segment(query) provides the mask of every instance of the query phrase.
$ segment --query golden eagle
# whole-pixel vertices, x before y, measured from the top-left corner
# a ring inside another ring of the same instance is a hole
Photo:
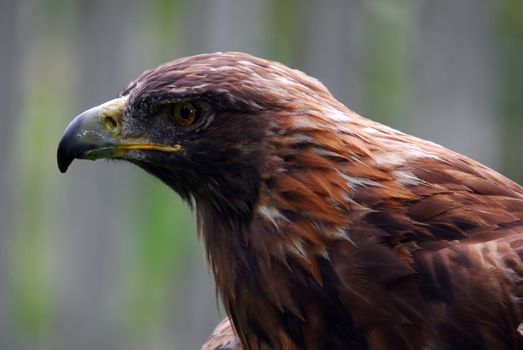
[[[200,55],[179,59],[144,72],[121,93],[120,97],[78,115],[66,129],[58,146],[58,166],[63,173],[75,158],[89,159],[108,158],[130,161],[163,181],[196,209],[199,238],[203,243],[227,317],[217,328],[203,349],[293,350],[307,349],[523,349],[523,188],[500,174],[460,154],[361,117],[336,100],[318,80],[283,65],[241,53],[230,52]]]

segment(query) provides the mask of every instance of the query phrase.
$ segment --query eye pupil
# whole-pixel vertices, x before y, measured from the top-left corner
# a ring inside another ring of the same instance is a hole
[[[185,119],[189,118],[193,110],[187,106],[183,106],[181,110],[180,115],[181,118]]]

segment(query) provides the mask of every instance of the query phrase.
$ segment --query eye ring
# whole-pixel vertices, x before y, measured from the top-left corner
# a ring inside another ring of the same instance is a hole
[[[183,101],[175,104],[174,109],[174,119],[177,124],[181,126],[186,127],[193,125],[201,116],[201,108],[196,103],[189,101]]]

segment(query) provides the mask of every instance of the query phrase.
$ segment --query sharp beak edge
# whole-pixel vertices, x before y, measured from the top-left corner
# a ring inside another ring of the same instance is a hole
[[[120,144],[119,137],[122,116],[127,100],[124,96],[107,102],[84,112],[77,116],[67,127],[63,133],[58,145],[57,156],[57,161],[59,169],[64,174],[72,162],[75,158],[82,159],[90,159],[107,158],[114,155],[115,147]]]

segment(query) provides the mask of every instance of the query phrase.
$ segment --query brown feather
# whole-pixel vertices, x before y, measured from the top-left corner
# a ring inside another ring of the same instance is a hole
[[[151,170],[183,195],[193,197],[196,204],[199,230],[219,292],[229,317],[219,325],[203,349],[430,349],[523,349],[522,325],[523,317],[523,188],[496,172],[464,156],[361,117],[335,100],[324,86],[316,80],[280,64],[238,53],[225,53],[196,56],[171,62],[143,74],[124,92],[134,106],[166,97],[207,99],[215,111],[214,120],[206,127],[182,138],[189,160],[185,169],[189,173],[175,183],[164,172]],[[187,181],[196,177],[195,185]]]

